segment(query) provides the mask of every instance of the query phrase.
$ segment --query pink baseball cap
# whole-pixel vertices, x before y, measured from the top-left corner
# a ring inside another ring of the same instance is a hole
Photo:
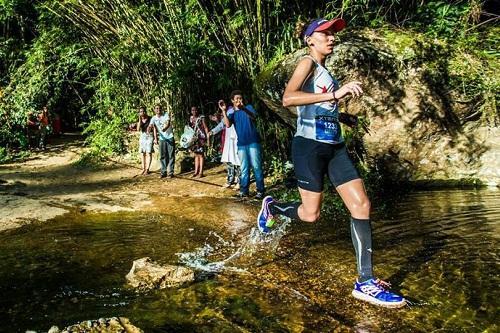
[[[323,18],[318,18],[311,22],[304,32],[304,43],[306,38],[310,36],[315,32],[320,31],[331,30],[335,32],[338,32],[344,29],[346,25],[346,21],[341,18],[336,18],[332,20],[327,20]]]

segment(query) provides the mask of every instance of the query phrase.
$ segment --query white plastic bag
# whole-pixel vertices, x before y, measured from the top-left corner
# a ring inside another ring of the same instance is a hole
[[[180,139],[180,144],[181,148],[187,149],[193,145],[195,143],[196,139],[195,135],[195,131],[194,129],[187,125],[184,127],[184,131]]]

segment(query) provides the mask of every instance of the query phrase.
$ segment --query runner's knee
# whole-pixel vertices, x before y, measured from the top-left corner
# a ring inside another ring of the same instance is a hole
[[[369,216],[371,207],[370,199],[366,198],[352,204],[351,207],[351,214],[355,216]]]

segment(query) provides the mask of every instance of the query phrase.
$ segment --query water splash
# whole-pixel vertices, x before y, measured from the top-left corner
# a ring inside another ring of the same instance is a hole
[[[431,303],[417,300],[415,299],[411,299],[411,300],[406,297],[405,296],[406,300],[406,307],[409,308],[422,307],[426,306],[431,305]]]
[[[223,271],[227,271],[241,273],[247,273],[246,268],[260,263],[264,260],[271,260],[279,245],[281,238],[286,234],[286,230],[292,220],[286,217],[279,217],[275,228],[272,232],[265,234],[261,233],[257,228],[253,227],[241,243],[237,244],[230,240],[226,240],[215,232],[211,231],[208,236],[203,246],[198,248],[191,252],[176,253],[179,258],[179,262],[187,266],[200,271],[216,273]]]

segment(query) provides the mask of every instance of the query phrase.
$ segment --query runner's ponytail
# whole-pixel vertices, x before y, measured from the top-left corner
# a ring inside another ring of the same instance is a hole
[[[299,18],[299,19],[296,23],[295,27],[294,36],[302,41],[303,41],[303,37],[305,32],[306,27],[308,26],[308,22],[304,20],[301,18]]]

